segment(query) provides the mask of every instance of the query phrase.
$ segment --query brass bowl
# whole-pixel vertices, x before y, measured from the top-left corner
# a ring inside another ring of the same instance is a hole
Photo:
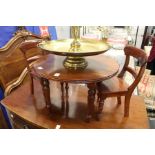
[[[73,39],[66,39],[64,40],[60,40],[44,41],[39,44],[39,47],[44,50],[50,53],[57,54],[55,55],[70,56],[88,56],[100,54],[105,52],[111,47],[106,43],[104,42],[99,40],[87,39],[78,39],[78,40],[80,43],[80,47],[77,51],[71,50],[71,44],[73,41]]]
[[[64,60],[64,64],[65,68],[70,69],[76,70],[78,69],[82,69],[86,68],[87,64],[86,60],[82,57],[87,56],[97,55],[106,52],[110,47],[107,43],[101,40],[85,39],[78,39],[78,41],[80,44],[78,48],[74,48],[70,45],[72,44],[74,39],[67,39],[63,40],[60,40],[44,41],[40,43],[39,44],[38,46],[43,50],[49,53],[57,55],[66,56],[68,57]]]

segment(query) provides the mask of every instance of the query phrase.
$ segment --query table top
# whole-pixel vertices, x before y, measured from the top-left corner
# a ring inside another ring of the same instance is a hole
[[[57,125],[60,125],[60,128],[64,129],[65,128],[69,129],[76,128],[94,128],[98,129],[107,128],[107,129],[114,128],[149,128],[149,126],[147,114],[144,101],[142,97],[138,96],[132,96],[130,106],[130,115],[128,118],[124,118],[123,114],[124,110],[124,106],[122,103],[119,107],[116,103],[116,98],[106,99],[101,119],[100,121],[93,120],[89,123],[85,123],[85,116],[87,112],[87,87],[77,84],[69,84],[69,119],[62,118],[59,113],[56,112],[52,114],[48,112],[45,107],[45,103],[41,87],[38,80],[34,80],[35,87],[34,98],[30,93],[30,84],[26,83],[13,92],[8,96],[0,102],[9,110],[14,113],[23,119],[41,128],[56,128]],[[60,112],[61,106],[61,99],[60,82],[52,82],[51,89],[51,97],[52,103]]]
[[[55,81],[73,82],[80,83],[86,83],[102,81],[110,78],[116,75],[119,69],[119,64],[112,58],[108,56],[101,55],[85,57],[85,58],[88,63],[88,65],[86,69],[82,70],[71,71],[64,68],[63,63],[63,62],[65,58],[64,56],[58,56],[50,54],[48,54],[37,61],[34,65],[34,69],[36,74],[44,78]]]

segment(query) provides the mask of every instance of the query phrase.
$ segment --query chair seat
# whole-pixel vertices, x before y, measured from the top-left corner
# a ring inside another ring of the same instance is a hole
[[[110,79],[104,81],[98,85],[98,91],[103,94],[107,96],[112,96],[116,94],[116,93],[122,95],[126,92],[128,91],[128,87],[129,87],[127,83],[126,84],[125,80],[117,77],[114,77]]]

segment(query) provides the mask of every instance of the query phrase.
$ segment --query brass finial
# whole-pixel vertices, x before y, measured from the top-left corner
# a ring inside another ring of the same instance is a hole
[[[74,52],[75,51],[79,51],[80,49],[80,45],[81,47],[79,40],[78,40],[80,37],[80,27],[78,26],[72,26],[71,29],[71,33],[74,40],[73,41],[71,44],[71,49],[70,47],[69,51]]]

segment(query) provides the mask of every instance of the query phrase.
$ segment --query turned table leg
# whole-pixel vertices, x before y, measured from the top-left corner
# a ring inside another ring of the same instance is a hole
[[[44,96],[47,109],[51,110],[52,105],[51,104],[50,93],[49,80],[45,79],[46,78],[41,78],[41,82],[43,93]]]
[[[64,82],[59,83],[61,84],[61,91],[62,95],[61,96],[61,110],[62,114],[64,114],[65,108],[65,101],[64,88]]]
[[[69,106],[69,96],[68,91],[69,87],[67,82],[65,87],[66,93],[66,111],[65,109],[66,113],[65,111],[65,117],[68,118]]]
[[[95,100],[96,88],[96,84],[94,83],[89,83],[87,84],[88,90],[88,111],[86,119],[87,122],[89,122],[92,117],[95,113],[95,105],[94,104]]]

